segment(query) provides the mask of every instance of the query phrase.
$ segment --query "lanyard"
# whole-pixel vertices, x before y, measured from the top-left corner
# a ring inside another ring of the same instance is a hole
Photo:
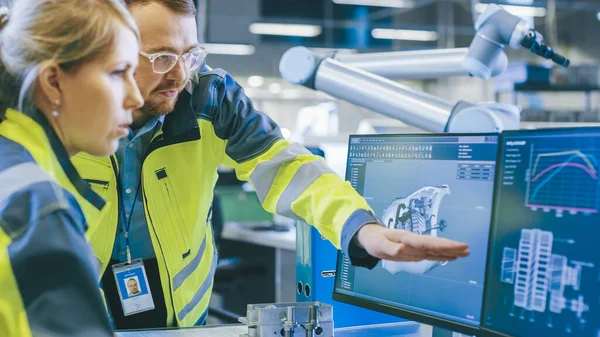
[[[126,242],[126,247],[127,261],[130,265],[131,263],[130,243],[129,236],[129,232],[133,213],[141,185],[139,182],[137,187],[135,196],[134,197],[132,206],[129,215],[128,219],[124,219],[122,218],[122,222],[125,227],[124,235]],[[121,196],[120,201],[122,212],[120,212],[122,217],[125,211],[123,198]]]
[[[140,181],[139,181],[136,189],[136,193],[134,197],[132,207],[127,220],[122,218],[125,211],[124,203],[121,189],[119,192],[120,196],[119,197],[121,211],[120,214],[122,223],[125,227],[124,236],[126,240],[126,248],[127,260],[128,264],[131,264],[130,242],[129,237],[129,233],[133,212],[141,187],[141,172],[140,175]],[[147,146],[146,151],[147,152],[150,146],[157,131],[158,127],[160,123],[157,123],[152,131],[151,139]],[[144,159],[147,154],[147,153],[144,156]],[[121,174],[125,174],[124,172]],[[117,177],[119,179],[121,178]]]

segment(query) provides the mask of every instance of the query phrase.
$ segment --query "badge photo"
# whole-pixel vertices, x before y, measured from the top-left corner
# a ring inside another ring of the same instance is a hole
[[[113,270],[124,314],[126,316],[154,309],[155,308],[142,260],[135,260],[130,264],[124,263],[113,266]]]

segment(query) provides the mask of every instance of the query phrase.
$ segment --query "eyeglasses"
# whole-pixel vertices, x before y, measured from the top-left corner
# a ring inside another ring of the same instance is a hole
[[[180,58],[182,59],[187,71],[193,71],[200,67],[208,54],[207,50],[201,47],[198,47],[186,53],[181,55],[165,52],[160,53],[148,54],[142,51],[138,52],[152,63],[153,70],[155,73],[162,74],[169,72],[176,65]]]

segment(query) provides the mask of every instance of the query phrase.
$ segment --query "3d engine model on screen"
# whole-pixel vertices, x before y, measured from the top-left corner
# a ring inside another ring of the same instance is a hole
[[[389,228],[410,231],[414,233],[434,236],[438,236],[438,230],[442,231],[448,226],[444,220],[439,220],[438,213],[441,201],[444,196],[451,193],[448,185],[443,185],[438,187],[428,186],[420,189],[405,198],[399,198],[394,200],[389,207],[384,210],[382,220],[385,225]],[[437,261],[403,262],[388,261],[384,260],[382,263],[383,268],[394,274],[403,271],[413,274],[423,274],[445,263]]]
[[[552,232],[533,229],[535,230],[522,229],[518,250],[510,247],[504,248],[501,272],[501,282],[514,285],[514,306],[510,316],[516,316],[515,309],[520,308],[531,313],[528,319],[533,322],[535,318],[534,312],[544,313],[548,311],[555,314],[560,314],[565,310],[571,310],[581,323],[585,323],[584,314],[590,309],[583,295],[578,294],[581,290],[581,275],[584,267],[594,267],[588,262],[570,261],[566,256],[553,254],[553,245],[556,240]],[[568,286],[573,290],[569,292],[577,294],[574,298],[566,298],[565,292]],[[569,244],[575,244],[570,240],[557,240]],[[546,324],[552,326],[551,316]],[[523,311],[520,316],[525,316]]]

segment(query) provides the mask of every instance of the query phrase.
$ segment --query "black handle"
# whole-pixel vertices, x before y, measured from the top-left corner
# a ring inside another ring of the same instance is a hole
[[[569,67],[570,63],[570,60],[567,58],[563,56],[556,53],[555,52],[552,56],[552,61],[564,67]]]
[[[529,49],[533,53],[543,57],[547,59],[550,59],[557,64],[564,67],[568,67],[570,64],[570,60],[567,58],[557,53],[550,47],[540,42],[537,38],[537,34],[535,30],[531,29],[528,33],[526,37],[520,42],[522,46]]]

